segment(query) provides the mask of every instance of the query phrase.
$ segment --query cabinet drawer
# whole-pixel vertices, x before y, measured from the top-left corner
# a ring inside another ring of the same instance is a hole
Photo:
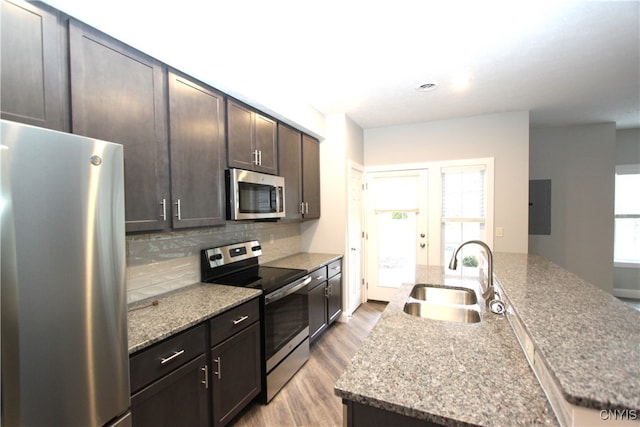
[[[308,289],[311,290],[320,284],[326,281],[327,279],[327,268],[328,267],[324,266],[315,270],[310,273],[311,281],[308,286]]]
[[[341,264],[342,260],[340,259],[339,259],[328,264],[328,277],[330,278],[340,273],[341,273]]]
[[[259,320],[259,299],[256,298],[224,313],[217,316],[210,321],[210,328],[211,346],[214,346],[236,333],[242,330],[253,323]]]
[[[145,349],[131,356],[130,363],[131,392],[134,393],[141,388],[181,366],[206,351],[206,326],[202,324],[194,328],[167,339],[147,349]]]

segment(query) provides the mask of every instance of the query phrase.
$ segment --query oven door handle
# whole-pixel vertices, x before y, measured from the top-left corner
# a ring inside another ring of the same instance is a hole
[[[295,282],[265,296],[265,305],[283,298],[291,294],[296,292],[305,287],[311,282],[311,276],[307,276],[300,280],[302,281]]]

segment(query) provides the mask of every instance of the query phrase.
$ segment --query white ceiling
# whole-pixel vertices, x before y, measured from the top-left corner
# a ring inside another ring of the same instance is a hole
[[[277,98],[313,106],[324,114],[344,112],[364,129],[393,125],[509,111],[529,110],[532,127],[604,122],[616,122],[618,128],[640,127],[640,1],[446,1],[294,0],[185,0],[168,2],[117,0],[46,0],[51,5],[203,81],[242,99],[264,100]],[[462,73],[471,77],[466,91],[453,90],[449,81]],[[417,93],[414,86],[427,81],[440,83],[436,91]]]

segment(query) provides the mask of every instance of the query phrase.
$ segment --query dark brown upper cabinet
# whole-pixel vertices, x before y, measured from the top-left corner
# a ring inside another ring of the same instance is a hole
[[[228,134],[227,140],[228,166],[271,174],[278,174],[277,162],[278,156],[277,131],[277,122],[234,100],[228,100],[227,106]]]
[[[320,164],[319,141],[303,133],[302,138],[302,186],[303,208],[303,219],[315,219],[320,218]]]
[[[302,217],[302,181],[302,133],[283,124],[278,124],[279,165],[279,174],[285,178],[285,210],[286,216],[283,220],[300,220]]]
[[[66,29],[62,15],[44,5],[38,7],[29,2],[2,0],[0,6],[0,49],[1,55],[0,59],[1,99],[0,103],[1,117],[5,119],[60,131],[69,131],[68,76],[67,72]]]
[[[72,133],[119,143],[124,146],[125,186],[125,215],[127,232],[159,230],[169,228],[171,209],[169,200],[168,154],[166,104],[166,70],[160,62],[78,21],[70,20],[69,29]]]
[[[173,211],[173,228],[220,225],[225,223],[224,179],[225,159],[225,99],[222,94],[189,78],[173,72],[169,72],[169,125],[171,184]]]
[[[319,142],[315,139],[283,124],[278,125],[279,163],[280,175],[285,178],[285,220],[316,219],[320,217],[320,173]]]

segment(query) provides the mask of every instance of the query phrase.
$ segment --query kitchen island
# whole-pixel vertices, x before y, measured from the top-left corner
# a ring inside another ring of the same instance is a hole
[[[382,420],[385,413],[405,416],[412,420],[444,425],[577,425],[586,419],[579,416],[597,416],[603,410],[605,419],[612,411],[632,417],[640,410],[640,333],[638,329],[640,314],[599,289],[543,258],[535,255],[495,254],[494,275],[507,298],[508,316],[499,316],[482,309],[482,321],[473,325],[424,319],[407,315],[402,309],[414,284],[403,285],[389,304],[378,323],[335,386],[335,393],[347,404],[349,425],[359,425],[352,415],[359,408],[372,408],[379,413],[377,419]],[[586,414],[567,413],[554,402],[553,407],[533,371],[510,323],[516,322],[515,328],[525,333],[524,345],[539,363],[544,363],[548,374],[569,404],[586,409]],[[415,282],[440,284],[477,289],[478,280],[441,267],[418,267]]]

